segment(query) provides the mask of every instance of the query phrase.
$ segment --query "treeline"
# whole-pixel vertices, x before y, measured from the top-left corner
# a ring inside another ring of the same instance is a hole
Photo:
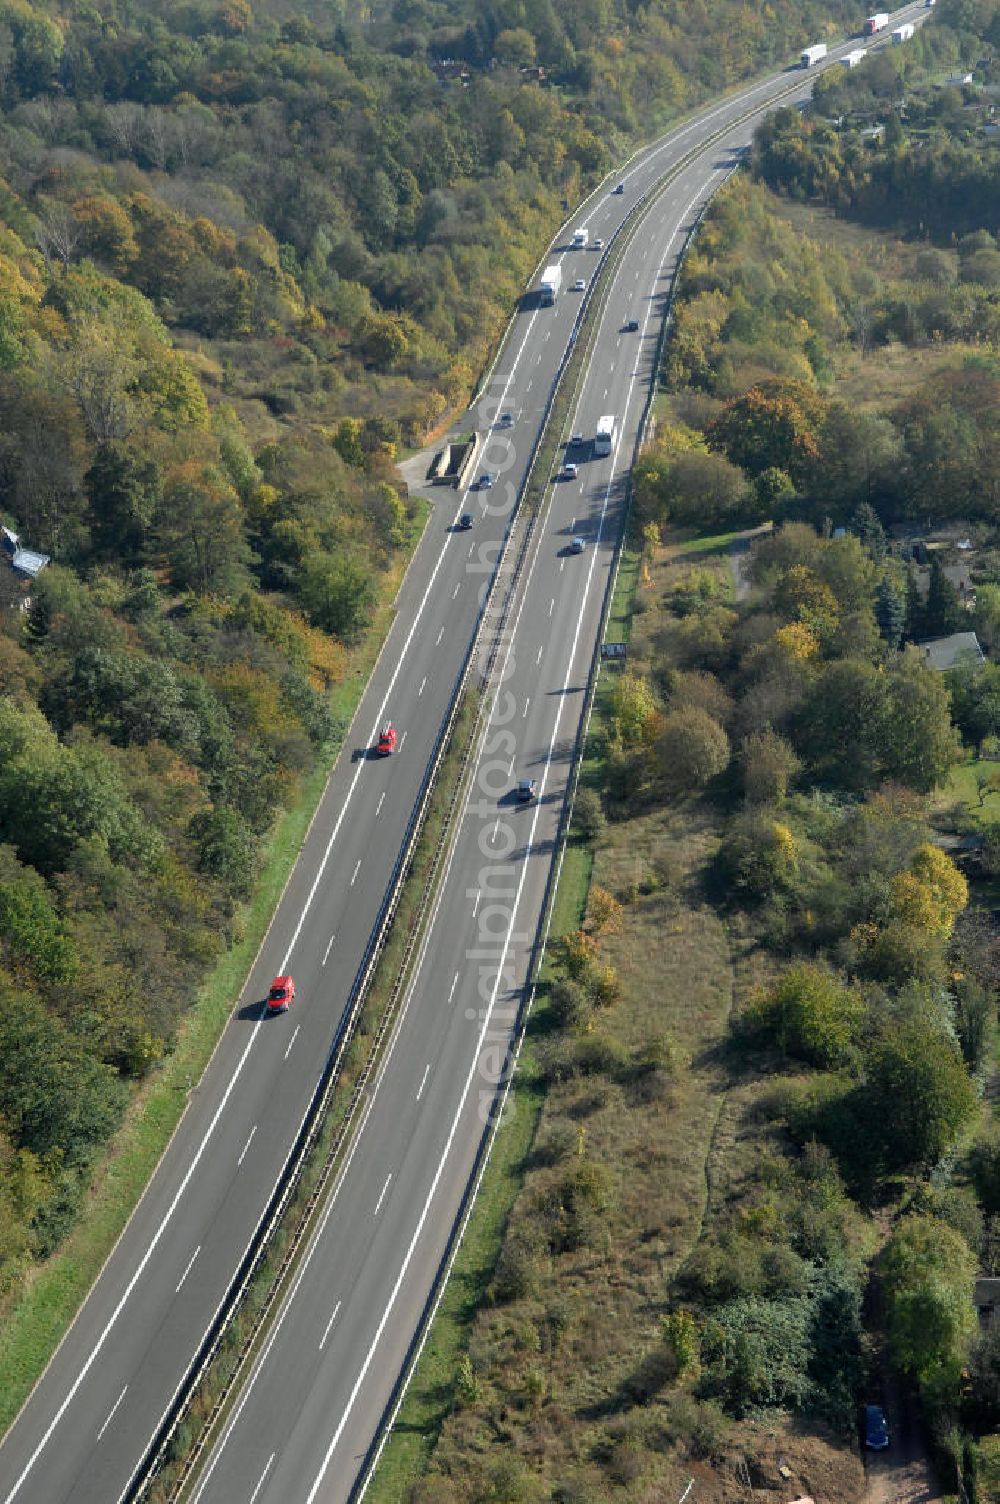
[[[644,521],[719,528],[793,515],[844,525],[860,507],[873,508],[883,522],[977,517],[993,523],[1000,516],[996,479],[1000,454],[1000,371],[990,349],[1000,333],[998,305],[982,259],[1000,256],[982,230],[953,250],[896,244],[892,257],[880,252],[877,277],[860,251],[855,257],[798,232],[774,213],[773,201],[755,185],[740,180],[719,196],[687,260],[666,360],[666,380],[677,394],[672,413],[636,469],[637,504]],[[871,403],[856,400],[866,357],[892,343],[935,352],[923,380]],[[846,353],[861,357],[849,396],[838,389]],[[950,343],[963,343],[967,348],[944,360]]]
[[[970,1297],[974,1274],[1000,1268],[997,1136],[977,1100],[995,1049],[1000,981],[993,924],[969,904],[966,878],[936,841],[926,797],[967,749],[996,748],[995,664],[967,662],[945,675],[932,673],[905,642],[974,625],[993,645],[998,593],[987,572],[970,614],[936,560],[923,581],[886,546],[890,522],[960,516],[994,524],[998,396],[990,236],[981,230],[946,249],[877,239],[823,244],[781,219],[761,189],[742,182],[719,197],[688,258],[667,358],[670,409],[636,475],[636,501],[650,559],[667,524],[704,530],[777,518],[780,526],[753,546],[749,600],[733,604],[726,575],[693,566],[665,597],[650,659],[617,684],[608,754],[611,812],[704,791],[720,811],[723,825],[711,872],[715,899],[757,937],[771,978],[739,1018],[734,1038],[748,1067],[775,1076],[765,1115],[794,1148],[776,1163],[768,1158],[713,1225],[671,1292],[674,1341],[693,1393],[740,1416],[774,1403],[849,1424],[864,1385],[862,1295],[876,1241],[868,1210],[891,1207],[894,1229],[878,1255],[891,1360],[922,1395],[949,1487],[959,1475],[969,1498],[993,1497],[1000,1446],[997,1340],[979,1333]],[[864,390],[865,363],[888,343],[904,344],[926,368],[918,384],[881,377],[874,400]],[[792,141],[801,125],[780,117],[761,137]],[[996,834],[986,833],[983,871],[998,871]],[[981,802],[995,785],[987,768],[978,774]],[[806,124],[802,136],[836,133]]]
[[[463,395],[563,210],[630,145],[706,94],[782,57],[811,18],[785,0],[765,19],[731,0],[675,13],[553,0],[483,7],[459,0],[379,6],[365,25],[331,7],[271,8],[244,3],[63,10],[19,0],[0,9],[0,171],[11,191],[0,194],[3,217],[63,270],[87,258],[149,296],[168,327],[199,337],[203,378],[276,416],[328,421],[332,410],[395,420],[412,443],[449,399]],[[466,80],[432,71],[445,60],[472,70]],[[518,70],[539,65],[548,73],[539,82]]]

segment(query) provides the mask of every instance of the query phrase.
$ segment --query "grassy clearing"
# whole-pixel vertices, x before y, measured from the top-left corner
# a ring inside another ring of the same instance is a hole
[[[936,792],[935,801],[938,808],[952,807],[957,803],[962,806],[960,820],[963,825],[979,829],[995,824],[1000,818],[1000,763],[971,754],[967,759],[952,768],[947,783]],[[984,784],[981,790],[980,780],[996,780],[996,788]]]
[[[164,1061],[132,1101],[123,1124],[98,1169],[76,1227],[62,1246],[7,1303],[0,1328],[0,1370],[6,1378],[0,1398],[0,1433],[7,1430],[74,1317],[137,1204],[186,1107],[189,1092],[202,1075],[258,951],[321,796],[334,757],[302,783],[296,804],[279,819],[268,841],[255,894],[238,918],[239,942],[220,958]],[[360,699],[393,617],[392,607],[386,605],[379,614],[371,633],[349,657],[346,675],[331,695],[331,708],[345,731]],[[426,519],[427,504],[422,501],[411,524],[408,548],[387,580],[387,597],[394,597]]]
[[[744,535],[738,530],[719,534],[695,537],[671,544],[668,553],[670,558],[679,560],[688,559],[727,553],[733,543]]]
[[[633,547],[627,546],[623,548],[617,582],[609,613],[605,636],[608,641],[628,641],[630,637],[634,600],[641,573],[641,553]]]
[[[596,1500],[613,1497],[614,1452],[607,1424],[636,1385],[642,1389],[644,1365],[656,1348],[665,1276],[683,1260],[698,1234],[707,1196],[705,1165],[719,1101],[719,1068],[711,1048],[721,1040],[732,992],[724,928],[698,898],[700,868],[715,839],[712,818],[698,809],[663,811],[607,828],[594,857],[594,880],[626,900],[623,930],[601,940],[601,959],[615,966],[623,984],[623,999],[593,1026],[619,1063],[612,1072],[552,1082],[545,1097],[532,1156],[508,1226],[506,1261],[514,1248],[534,1248],[561,1177],[580,1166],[600,1177],[608,1198],[580,1247],[530,1258],[525,1292],[480,1309],[468,1337],[475,1394],[456,1397],[434,1454],[427,1499],[447,1476],[459,1484],[458,1497],[474,1497],[499,1458],[516,1453],[550,1484],[571,1482]],[[668,1083],[635,1076],[629,1064],[651,1037],[668,1035],[680,1065]],[[682,1490],[686,1474],[669,1449],[662,1449],[642,1478],[650,1489]],[[553,1043],[544,1005],[529,1036],[533,1057],[544,1062]],[[643,1426],[655,1427],[664,1419],[653,1400],[643,1411]],[[663,885],[654,873],[671,874]]]

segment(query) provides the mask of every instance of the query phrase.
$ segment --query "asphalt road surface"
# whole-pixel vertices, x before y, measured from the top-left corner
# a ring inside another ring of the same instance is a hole
[[[621,528],[626,476],[676,262],[691,224],[747,146],[757,117],[734,125],[751,107],[762,111],[791,84],[806,98],[816,69],[769,78],[702,113],[632,161],[613,194],[614,179],[579,210],[564,241],[580,223],[607,242],[637,199],[666,174],[676,174],[623,255],[571,426],[589,440],[568,456],[580,465],[577,479],[554,483],[530,550],[514,622],[499,655],[502,676],[426,944],[401,1019],[347,1163],[266,1349],[193,1496],[229,1504],[348,1499],[424,1309],[492,1105],[536,932],[614,545]],[[144,1455],[223,1297],[290,1151],[361,965],[440,726],[463,664],[554,379],[572,333],[580,295],[565,291],[550,309],[526,305],[513,321],[492,380],[469,420],[490,432],[479,467],[499,476],[492,490],[442,494],[399,594],[398,615],[239,1004],[146,1193],[64,1342],[0,1448],[0,1499],[47,1504],[111,1504],[127,1496]],[[267,1020],[261,1004],[273,974],[294,974],[298,998],[289,1013]],[[558,246],[565,284],[594,277],[601,253]],[[590,442],[600,414],[618,417],[614,453],[597,459]],[[398,751],[384,760],[368,756],[381,724],[390,717],[399,730]],[[519,807],[510,792],[523,776],[537,779],[538,799]],[[476,516],[471,533],[453,526],[466,508]],[[908,6],[893,19],[924,17],[923,6]],[[515,414],[513,428],[495,426],[504,411]]]

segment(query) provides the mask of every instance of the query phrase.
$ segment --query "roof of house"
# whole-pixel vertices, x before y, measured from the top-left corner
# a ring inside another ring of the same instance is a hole
[[[17,572],[35,578],[50,561],[51,556],[28,549],[17,547],[11,558],[11,566]]]
[[[966,654],[972,654],[978,662],[984,661],[984,654],[974,631],[952,633],[947,636],[916,643],[928,666],[940,671],[952,669]]]

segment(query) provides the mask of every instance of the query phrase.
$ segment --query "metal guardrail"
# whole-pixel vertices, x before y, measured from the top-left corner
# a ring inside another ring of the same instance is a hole
[[[610,275],[629,239],[672,180],[704,150],[761,109],[756,105],[691,148],[632,207],[609,239],[597,281],[585,293],[545,401],[545,417],[535,441],[522,490],[510,519],[490,588],[438,737],[424,784],[351,992],[351,1003],[340,1024],[326,1064],[279,1179],[231,1283],[151,1443],[122,1496],[135,1501],[163,1464],[168,1448],[266,1254],[272,1236],[286,1214],[325,1119],[375,971],[396,914],[405,878],[422,831],[438,774],[507,557],[509,546],[520,520],[521,502],[531,489],[535,467],[548,434],[553,406],[582,328],[589,319],[598,293],[602,311],[610,291]],[[343,1121],[270,1288],[261,1319],[271,1311],[306,1234],[315,1209],[354,1125],[371,1074],[395,1014],[395,1009],[421,930],[434,881],[429,880],[409,933],[400,968],[367,1060],[352,1091]],[[529,974],[530,989],[515,1026],[513,1057],[519,1054],[527,1012],[533,999],[550,919],[556,878],[561,867],[578,781],[582,750],[589,726],[600,661],[600,647],[619,571],[625,529],[623,525],[605,595],[587,692],[555,844],[559,858],[550,868]],[[259,1318],[170,1495],[177,1500],[190,1480],[263,1325]],[[483,687],[488,682],[534,529],[534,515],[524,527],[504,603],[481,678]],[[478,1157],[443,1265],[450,1267],[471,1211],[473,1184],[478,1187],[496,1130],[495,1126]],[[474,729],[455,783],[455,790],[429,870],[429,879],[435,877],[476,738]],[[799,79],[768,101],[769,109],[800,88]],[[393,1401],[404,1391],[412,1370],[412,1360],[405,1365]],[[637,455],[652,401],[651,388],[634,451]],[[657,370],[669,320],[669,308],[657,348]],[[367,1468],[358,1486],[363,1492],[371,1473]],[[427,1312],[417,1334],[422,1347]],[[430,1298],[437,1304],[440,1274]],[[602,190],[603,184],[583,202],[590,203]],[[631,498],[631,486],[626,504],[626,524]]]
[[[367,1490],[417,1364],[467,1228],[472,1209],[493,1148],[523,1042],[526,1023],[534,1001],[551,920],[552,908],[564,857],[584,746],[588,732],[600,657],[600,647],[613,595],[627,525],[627,513],[618,539],[613,574],[606,587],[596,648],[588,679],[585,711],[580,723],[555,842],[556,859],[550,866],[524,992],[499,1080],[498,1105],[483,1136],[446,1249],[399,1376],[362,1469],[350,1495],[351,1504],[357,1504]],[[602,268],[600,304],[588,346],[592,343],[614,279],[609,276],[627,245],[625,241],[618,257],[609,257]],[[640,201],[649,210],[685,162],[678,165]],[[572,336],[547,403],[549,415],[574,345]],[[646,217],[630,215],[616,233],[616,238],[627,226],[634,232]],[[572,397],[576,397],[587,364],[588,349],[582,359]],[[536,459],[548,436],[548,415],[536,445]],[[655,369],[659,369],[665,335],[662,331],[657,345]],[[639,429],[644,430],[652,399],[652,387]],[[700,221],[701,215],[686,240],[681,261]],[[525,553],[532,529],[530,525],[521,548]],[[589,308],[575,321],[574,336]],[[530,489],[530,469],[524,484],[524,495]],[[490,664],[502,637],[498,631]],[[489,678],[489,666],[482,676],[483,687]],[[641,439],[637,438],[634,454],[638,452]],[[442,843],[449,832],[442,831]],[[476,732],[469,741],[475,745]]]

